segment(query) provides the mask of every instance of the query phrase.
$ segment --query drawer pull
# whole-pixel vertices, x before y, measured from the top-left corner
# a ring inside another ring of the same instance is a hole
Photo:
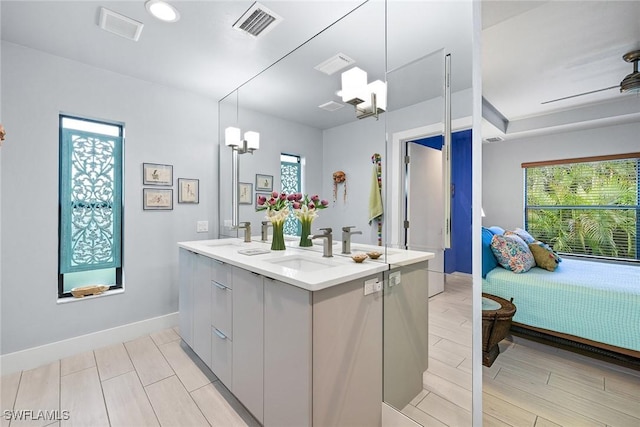
[[[217,336],[222,339],[226,339],[228,337],[225,335],[216,328],[214,328],[214,331]]]
[[[213,284],[220,289],[225,290],[229,289],[228,287],[215,281],[212,281]]]
[[[217,259],[213,258],[212,259],[213,261],[218,264],[222,265],[226,264],[225,263]]]

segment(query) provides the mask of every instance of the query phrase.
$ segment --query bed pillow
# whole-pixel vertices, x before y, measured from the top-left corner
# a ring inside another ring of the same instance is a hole
[[[514,234],[509,235],[495,235],[492,237],[491,248],[499,264],[503,267],[516,273],[523,273],[535,266],[535,260],[528,246],[521,238]]]
[[[529,233],[525,230],[520,228],[516,228],[512,231],[506,231],[505,234],[514,234],[521,238],[524,242],[528,244],[532,243],[537,240]]]
[[[558,264],[561,260],[559,256],[546,244],[542,242],[538,241],[533,242],[528,244],[529,248],[533,255],[536,263],[536,265],[549,271],[553,271],[557,268]]]
[[[494,234],[488,228],[482,227],[482,277],[486,278],[487,273],[497,267],[498,265],[497,259],[495,257],[491,248],[491,241]]]
[[[505,232],[506,231],[502,228],[498,226],[492,226],[488,228],[494,235],[503,235]]]

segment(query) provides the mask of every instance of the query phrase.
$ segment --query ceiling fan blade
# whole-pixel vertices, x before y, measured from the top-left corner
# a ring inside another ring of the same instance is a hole
[[[617,85],[613,86],[596,90],[585,92],[578,94],[559,98],[543,102],[540,103],[542,104],[546,104],[577,97],[585,95],[591,94],[608,90],[618,88],[621,86]]]

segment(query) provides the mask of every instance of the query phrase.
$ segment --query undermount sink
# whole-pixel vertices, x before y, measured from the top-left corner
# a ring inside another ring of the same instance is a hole
[[[287,256],[289,257],[267,260],[267,262],[287,268],[294,270],[308,272],[320,270],[336,266],[330,263],[320,260],[311,259],[301,256]]]

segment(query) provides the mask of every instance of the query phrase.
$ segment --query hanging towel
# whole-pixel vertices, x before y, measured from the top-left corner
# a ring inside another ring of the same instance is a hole
[[[382,201],[379,182],[378,179],[378,173],[377,166],[374,164],[372,176],[371,187],[369,201],[369,224],[375,219],[383,215],[383,210]]]

